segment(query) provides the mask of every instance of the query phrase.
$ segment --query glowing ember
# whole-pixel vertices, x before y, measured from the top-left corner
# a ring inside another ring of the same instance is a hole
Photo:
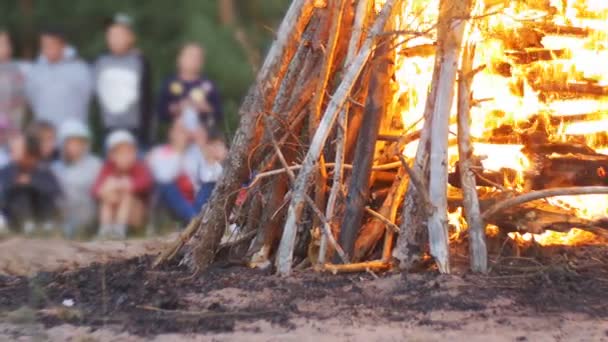
[[[579,245],[588,245],[597,243],[597,237],[595,234],[579,229],[575,228],[565,233],[548,230],[541,234],[535,234],[527,233],[523,234],[515,233],[509,233],[508,236],[519,244],[525,244],[533,240],[541,246],[564,245],[570,245],[574,246]]]

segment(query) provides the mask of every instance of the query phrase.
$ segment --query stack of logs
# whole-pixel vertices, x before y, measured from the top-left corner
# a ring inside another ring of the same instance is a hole
[[[408,0],[386,0],[378,13],[372,0],[346,0],[324,1],[294,0],[277,32],[277,37],[240,111],[241,121],[235,136],[223,176],[202,212],[189,225],[178,240],[160,256],[157,263],[165,261],[185,250],[181,260],[197,273],[207,267],[224,245],[240,251],[239,256],[258,266],[275,264],[278,274],[289,275],[294,265],[303,267],[309,265],[336,272],[389,269],[396,258],[403,267],[410,267],[427,251],[434,257],[441,272],[450,272],[447,217],[448,206],[464,206],[468,223],[471,251],[471,266],[474,271],[485,272],[487,268],[484,222],[492,222],[502,227],[514,210],[540,210],[536,202],[528,201],[560,194],[533,192],[517,196],[510,192],[478,198],[477,185],[498,175],[485,175],[481,180],[473,170],[477,167],[468,132],[471,81],[477,70],[472,70],[474,45],[462,45],[465,28],[471,21],[472,0],[440,1],[439,22],[423,32],[393,30],[395,14],[404,12]],[[404,52],[415,54],[436,53],[435,68],[421,130],[398,136],[391,135],[401,122],[394,98],[393,59],[396,39],[430,34],[437,37],[437,43]],[[459,148],[459,172],[448,177],[447,151],[451,108],[454,97],[458,100]],[[559,164],[569,161],[555,159],[547,152],[530,189],[545,188],[546,172],[557,172]],[[546,57],[543,51],[528,51],[522,55],[514,52],[513,59],[521,63]],[[595,166],[604,162],[591,150],[568,145]],[[227,227],[233,224],[240,228],[239,239],[220,245]],[[419,141],[416,157],[408,161],[402,156],[403,146],[415,140]],[[573,193],[608,193],[608,187],[560,188]],[[557,149],[557,144],[529,144],[530,153],[543,156],[543,148]],[[457,196],[448,195],[448,181],[464,190]],[[247,195],[243,201],[237,199],[244,183]],[[458,75],[458,97],[453,91]],[[576,180],[569,185],[590,185]],[[462,51],[462,66],[458,67]]]

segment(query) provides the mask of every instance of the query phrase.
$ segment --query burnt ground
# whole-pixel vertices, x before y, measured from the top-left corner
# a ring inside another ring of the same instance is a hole
[[[397,322],[406,320],[412,325],[431,326],[435,329],[458,329],[459,321],[439,321],[427,313],[459,311],[477,320],[491,319],[507,310],[513,315],[528,315],[533,316],[569,313],[582,314],[591,319],[608,320],[608,245],[555,249],[550,257],[524,258],[505,257],[494,261],[490,275],[480,276],[465,273],[445,276],[431,270],[417,274],[385,274],[376,278],[370,274],[337,275],[302,272],[289,279],[281,279],[266,272],[242,267],[216,265],[194,280],[186,269],[171,264],[156,270],[150,270],[151,256],[138,257],[106,264],[96,264],[71,271],[38,273],[35,277],[18,277],[0,276],[0,318],[15,319],[15,313],[27,306],[33,313],[32,319],[48,328],[66,323],[96,329],[109,326],[140,336],[150,336],[165,333],[223,333],[233,331],[238,324],[263,320],[288,331],[295,328],[294,318],[313,320],[340,319],[344,322],[356,322],[361,319],[376,322]],[[63,304],[65,300],[73,300],[71,308]],[[510,319],[505,319],[497,324],[510,325]]]

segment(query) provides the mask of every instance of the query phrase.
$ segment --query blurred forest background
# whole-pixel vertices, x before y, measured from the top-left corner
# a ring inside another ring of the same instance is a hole
[[[222,93],[225,110],[227,133],[231,136],[238,123],[237,111],[241,100],[252,81],[278,25],[290,1],[284,0],[108,0],[99,1],[67,0],[2,0],[0,7],[0,27],[8,28],[15,36],[18,58],[31,59],[37,56],[38,30],[46,25],[58,26],[66,31],[71,42],[85,59],[91,61],[104,50],[104,21],[118,12],[126,13],[134,19],[138,38],[138,45],[150,61],[153,72],[155,91],[161,80],[174,70],[176,52],[182,43],[193,40],[203,43],[207,49],[206,74],[216,81]]]

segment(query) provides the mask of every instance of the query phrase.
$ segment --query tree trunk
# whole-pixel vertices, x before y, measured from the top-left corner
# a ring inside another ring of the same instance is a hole
[[[314,9],[313,2],[305,0],[296,0],[291,5],[278,31],[278,36],[270,50],[256,80],[256,84],[251,88],[241,107],[241,118],[239,126],[232,143],[232,148],[228,158],[224,165],[225,170],[210,198],[209,202],[202,210],[202,219],[198,230],[190,242],[191,247],[182,260],[193,270],[200,272],[210,264],[213,260],[226,226],[227,218],[232,210],[236,193],[241,186],[249,177],[249,168],[247,162],[249,153],[259,136],[258,127],[258,116],[268,108],[268,98],[272,98],[275,93],[276,84],[282,77],[298,43],[301,35],[311,18]]]
[[[317,130],[313,138],[293,188],[291,201],[276,261],[278,273],[284,276],[291,274],[293,251],[297,230],[297,225],[300,219],[305,203],[310,177],[314,170],[326,140],[341,109],[348,97],[355,82],[369,57],[377,35],[382,32],[387,21],[392,12],[396,0],[387,0],[380,15],[352,65],[346,70],[344,78],[329,103]]]
[[[462,40],[466,22],[466,17],[470,14],[471,0],[450,1],[442,0],[440,4],[440,9],[438,27],[438,49],[436,57],[441,63],[438,80],[435,106],[433,111],[431,128],[432,134],[430,152],[430,170],[429,193],[431,203],[435,210],[430,215],[428,224],[430,253],[435,259],[441,273],[450,273],[449,250],[447,219],[447,200],[448,168],[447,152],[448,146],[449,122],[454,96],[454,85],[458,68]]]

